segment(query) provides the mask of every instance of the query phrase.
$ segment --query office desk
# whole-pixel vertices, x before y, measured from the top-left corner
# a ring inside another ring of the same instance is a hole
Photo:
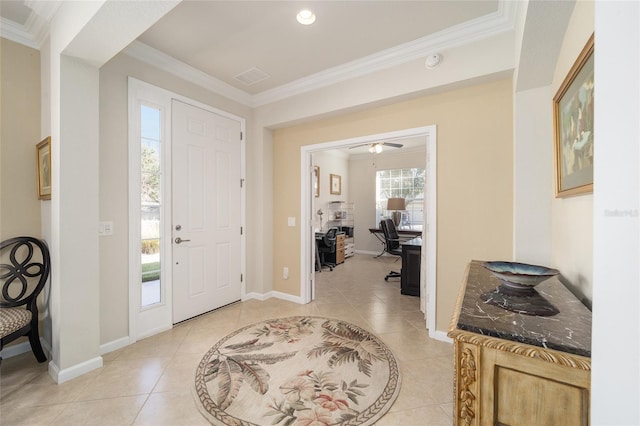
[[[420,282],[421,256],[422,238],[418,237],[401,243],[402,249],[401,291],[401,294],[416,296],[420,296]]]
[[[383,230],[379,228],[369,228],[369,232],[375,236],[379,240],[383,246],[381,253],[374,257],[381,257],[385,252],[385,239]],[[410,239],[412,237],[422,237],[422,231],[397,229],[398,235],[399,233],[400,238]]]
[[[334,252],[324,253],[326,262],[335,264],[336,266],[339,264],[344,263],[345,257],[345,233],[341,231],[336,234],[336,247]],[[321,272],[321,260],[319,252],[319,241],[322,241],[325,235],[325,232],[315,232],[316,250],[316,271]]]

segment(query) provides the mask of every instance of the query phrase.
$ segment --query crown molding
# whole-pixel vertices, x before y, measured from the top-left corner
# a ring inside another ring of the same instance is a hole
[[[126,54],[200,85],[238,102],[253,108],[265,105],[297,95],[395,66],[425,57],[434,51],[459,46],[514,30],[517,6],[514,2],[501,0],[497,11],[479,18],[460,24],[439,32],[377,53],[297,80],[254,95],[249,94],[188,65],[147,45],[137,41],[131,44],[124,52]]]
[[[37,15],[43,20],[49,23],[61,5],[62,2],[59,0],[24,0],[25,5],[33,11],[32,16],[34,13]],[[29,19],[32,17],[30,15]]]
[[[32,12],[28,18],[25,24],[26,31],[28,31],[36,44],[38,45],[38,48],[42,46],[44,42],[49,35],[50,28],[49,24],[52,15],[47,18],[44,18],[36,13]],[[57,9],[57,7],[53,12],[54,14]]]
[[[139,41],[135,41],[121,52],[127,55],[184,79],[247,106],[252,106],[251,95],[193,67]]]
[[[34,39],[31,33],[24,26],[5,18],[0,18],[0,35],[1,37],[21,44],[34,49],[39,49],[40,47],[38,43]]]
[[[501,0],[497,11],[479,18],[474,19],[433,34],[377,53],[303,78],[257,94],[252,97],[254,107],[261,106],[303,93],[322,88],[343,81],[351,79],[406,63],[418,59],[423,58],[436,51],[455,47],[501,34],[515,29],[516,14],[518,6],[516,2]]]
[[[128,55],[242,104],[253,108],[265,105],[297,95],[386,69],[425,57],[433,52],[466,44],[514,30],[518,3],[507,0],[500,0],[497,11],[479,18],[454,26],[439,32],[377,53],[297,80],[254,95],[249,94],[141,42],[135,41],[122,51]],[[0,36],[38,50],[48,35],[50,21],[60,6],[61,2],[27,0],[26,5],[34,10],[24,26],[2,17]]]
[[[42,1],[40,0],[25,0],[25,4],[31,11],[24,25],[12,21],[5,18],[1,18],[0,36],[32,48],[39,50],[48,36],[50,28],[49,23],[61,5],[61,1],[55,0]]]

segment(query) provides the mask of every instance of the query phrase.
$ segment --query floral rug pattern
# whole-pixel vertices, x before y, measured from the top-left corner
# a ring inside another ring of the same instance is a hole
[[[196,368],[194,394],[200,410],[211,423],[221,425],[268,425],[291,426],[355,425],[371,425],[387,412],[397,397],[400,387],[400,375],[398,365],[391,351],[374,335],[359,327],[343,321],[318,317],[298,316],[268,320],[242,328],[223,338],[208,351]]]

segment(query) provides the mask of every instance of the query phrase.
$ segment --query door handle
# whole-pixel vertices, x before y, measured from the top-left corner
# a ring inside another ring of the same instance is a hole
[[[192,240],[182,239],[180,237],[176,237],[174,241],[175,241],[176,244],[181,244],[183,242],[187,242]]]

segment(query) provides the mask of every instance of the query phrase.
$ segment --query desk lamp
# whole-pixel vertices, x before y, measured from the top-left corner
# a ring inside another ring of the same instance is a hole
[[[405,210],[406,206],[405,205],[405,198],[389,198],[387,201],[387,211],[393,211],[392,215],[392,219],[397,228],[400,224],[401,216],[401,211]]]

